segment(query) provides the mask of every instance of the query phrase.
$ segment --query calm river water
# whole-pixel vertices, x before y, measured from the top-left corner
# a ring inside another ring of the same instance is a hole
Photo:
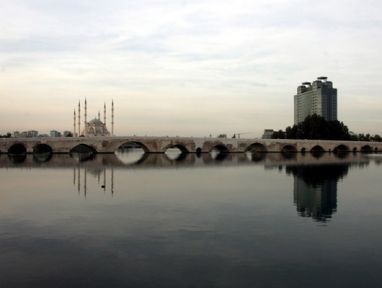
[[[308,154],[286,155],[277,154],[259,155],[241,154],[219,155],[144,155],[125,153],[117,155],[98,155],[92,159],[83,159],[62,155],[11,158],[0,154],[0,287],[260,287],[382,287],[382,157],[375,155],[352,154],[337,156],[331,154],[315,155]]]

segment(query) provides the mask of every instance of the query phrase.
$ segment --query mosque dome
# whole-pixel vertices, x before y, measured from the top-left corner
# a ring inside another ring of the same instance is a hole
[[[110,134],[106,127],[106,124],[101,121],[100,119],[95,118],[90,121],[86,123],[86,126],[83,133],[84,136],[109,136]]]
[[[95,126],[103,125],[102,121],[96,118],[93,119],[87,123],[90,125],[97,125]]]
[[[111,134],[108,130],[106,124],[106,103],[104,103],[104,110],[103,121],[102,123],[99,110],[98,114],[98,118],[96,117],[88,122],[87,119],[87,101],[85,98],[84,107],[84,121],[83,123],[84,127],[81,131],[82,126],[81,119],[81,103],[79,100],[78,106],[78,110],[75,109],[73,115],[73,135],[77,137],[82,136],[88,137],[89,136],[114,136],[114,101],[111,102]],[[78,111],[78,115],[76,112]]]

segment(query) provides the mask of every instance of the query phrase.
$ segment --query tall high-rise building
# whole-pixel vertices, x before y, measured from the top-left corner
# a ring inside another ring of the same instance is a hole
[[[308,82],[303,82],[301,86],[298,86],[297,91],[297,95],[294,96],[294,123],[297,124],[303,121],[307,116],[311,115],[316,114],[323,117],[326,121],[332,121],[337,120],[337,89],[333,88],[333,84],[331,81],[327,81],[327,77],[318,77],[317,80],[312,83]]]

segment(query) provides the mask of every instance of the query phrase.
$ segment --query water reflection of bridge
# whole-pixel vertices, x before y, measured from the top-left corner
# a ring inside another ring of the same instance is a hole
[[[54,153],[70,153],[74,151],[82,151],[86,150],[96,153],[115,153],[121,146],[128,145],[141,147],[145,152],[152,153],[165,153],[168,149],[177,148],[186,153],[208,153],[214,150],[236,153],[256,150],[263,152],[307,152],[316,151],[339,152],[343,151],[362,152],[375,152],[382,151],[382,142],[376,142],[348,141],[324,140],[271,139],[208,138],[188,137],[149,137],[128,136],[124,137],[79,137],[13,138],[0,138],[0,153],[18,154],[33,153],[35,154],[47,152]]]
[[[219,165],[226,166],[249,165],[257,164],[269,167],[283,165],[318,165],[340,163],[367,163],[370,159],[368,155],[356,153],[349,153],[342,155],[331,153],[325,153],[317,155],[309,153],[304,154],[300,153],[287,154],[279,153],[257,153],[253,154],[249,153],[225,153],[214,156],[209,153],[204,153],[199,155],[193,153],[179,154],[177,158],[173,159],[164,154],[142,154],[133,162],[126,162],[123,155],[107,154],[97,154],[85,160],[60,154],[53,154],[47,159],[40,159],[33,155],[21,155],[17,156],[3,155],[0,156],[0,167],[38,167],[55,168],[72,167],[78,165],[85,167],[111,166],[115,168],[139,168],[162,167],[183,167],[214,166]]]
[[[295,205],[299,215],[303,217],[310,217],[317,221],[322,222],[328,221],[337,210],[337,184],[339,180],[346,177],[350,166],[364,167],[372,161],[377,164],[382,164],[381,157],[372,158],[368,155],[356,153],[351,153],[340,155],[332,153],[327,153],[316,155],[309,153],[304,154],[296,153],[290,155],[281,153],[273,154],[266,153],[258,154],[244,153],[215,155],[204,153],[200,155],[194,154],[169,155],[163,154],[129,154],[134,157],[128,159],[127,155],[99,154],[89,158],[85,161],[81,158],[72,157],[68,155],[53,155],[48,159],[37,158],[33,155],[26,155],[16,158],[6,155],[0,155],[0,168],[12,168],[73,169],[73,184],[79,194],[87,196],[89,176],[97,180],[99,189],[107,193],[114,194],[114,178],[115,170],[132,169],[161,169],[201,167],[219,167],[261,165],[268,169],[285,169],[286,174],[294,176],[294,185],[293,192]]]

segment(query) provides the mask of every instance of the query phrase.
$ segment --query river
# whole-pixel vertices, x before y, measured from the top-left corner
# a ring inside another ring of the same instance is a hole
[[[84,158],[65,155],[36,156],[30,155],[15,157],[0,154],[0,287],[7,287],[381,287],[382,249],[382,158],[377,155],[353,154],[336,155],[329,153],[319,155],[303,154],[268,154],[176,155],[120,153],[116,155],[98,155]]]

